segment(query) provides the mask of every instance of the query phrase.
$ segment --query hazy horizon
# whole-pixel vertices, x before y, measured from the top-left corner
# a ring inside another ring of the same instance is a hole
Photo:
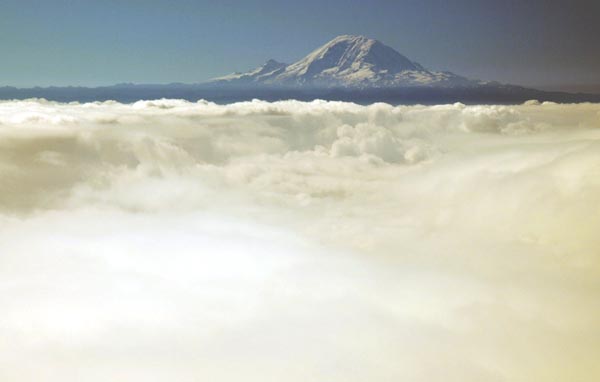
[[[562,83],[558,84],[534,84],[530,85],[512,84],[509,85],[525,86],[529,88],[543,91],[576,93],[593,94],[600,94],[600,84],[590,84],[586,83],[574,84],[567,84]],[[14,87],[20,89],[28,89],[38,87],[46,88],[49,87],[84,87],[88,88],[103,87],[118,85],[132,84],[133,85],[159,85],[182,84],[190,85],[197,84],[202,84],[202,82],[192,83],[170,81],[168,82],[129,82],[111,83],[92,85],[93,84],[70,85],[64,84],[60,85],[50,84],[46,85],[24,86],[4,85],[0,85],[0,87]]]

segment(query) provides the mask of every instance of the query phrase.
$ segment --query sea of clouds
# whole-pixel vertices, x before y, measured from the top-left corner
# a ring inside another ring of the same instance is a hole
[[[257,101],[220,105],[203,101],[159,100],[132,103],[56,103],[43,100],[0,101],[0,381],[96,382],[113,381],[293,381],[597,381],[600,373],[600,104],[564,105],[531,101],[519,106],[391,106],[383,103],[366,106],[340,102]]]

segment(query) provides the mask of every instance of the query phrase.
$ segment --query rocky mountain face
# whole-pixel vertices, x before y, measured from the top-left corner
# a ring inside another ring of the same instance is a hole
[[[272,60],[267,61],[264,65],[249,72],[232,74],[212,80],[211,84],[252,85],[264,85],[330,87],[357,87],[362,88],[423,86],[428,87],[443,87],[477,85],[480,81],[474,81],[450,72],[438,72],[428,70],[418,63],[410,60],[392,48],[376,40],[360,36],[343,35],[335,38],[298,61],[289,65]]]

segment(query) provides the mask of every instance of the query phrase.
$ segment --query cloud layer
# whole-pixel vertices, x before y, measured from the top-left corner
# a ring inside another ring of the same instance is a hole
[[[420,106],[360,105],[338,102],[249,102],[226,105],[169,100],[117,103],[62,104],[39,100],[0,102],[0,353],[0,379],[24,381],[104,381],[116,378],[131,381],[301,381],[430,380],[467,381],[596,380],[600,375],[600,235],[600,104],[563,105],[532,102],[517,106]]]

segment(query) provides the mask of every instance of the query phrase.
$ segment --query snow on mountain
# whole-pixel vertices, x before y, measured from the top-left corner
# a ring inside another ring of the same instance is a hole
[[[361,87],[436,86],[448,86],[478,84],[479,82],[470,80],[450,72],[439,72],[427,70],[417,62],[412,61],[392,48],[376,40],[360,36],[343,35],[335,38],[298,61],[289,65],[272,60],[267,61],[264,65],[249,72],[243,73],[236,73],[213,79],[211,83],[238,84],[256,84],[290,86]]]
[[[277,62],[276,60],[270,59],[266,63],[259,67],[251,71],[244,73],[234,73],[221,77],[216,78],[212,81],[219,81],[230,82],[234,81],[245,82],[258,82],[266,80],[283,72],[287,65],[288,64]]]

